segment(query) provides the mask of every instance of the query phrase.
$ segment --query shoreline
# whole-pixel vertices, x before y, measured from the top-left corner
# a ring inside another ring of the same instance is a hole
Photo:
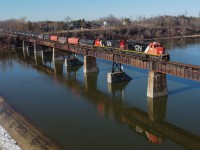
[[[175,39],[188,38],[199,38],[200,36],[200,34],[195,34],[197,35],[190,35],[180,36],[166,37],[155,38],[147,39],[143,39],[146,40],[150,40],[154,39],[159,40],[164,40]]]
[[[60,148],[50,139],[39,130],[32,125],[22,116],[10,107],[9,104],[6,103],[4,98],[0,96],[0,126],[2,126],[10,136],[10,141],[12,141],[22,149],[25,150],[59,150]],[[3,128],[2,131],[3,133]],[[1,139],[1,134],[0,137]],[[1,146],[0,147],[1,150]]]

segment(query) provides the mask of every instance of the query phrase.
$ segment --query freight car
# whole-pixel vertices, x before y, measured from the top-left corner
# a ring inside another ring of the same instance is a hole
[[[79,43],[79,38],[78,38],[70,37],[72,38],[68,38],[67,41],[69,44],[78,45],[79,44],[78,41]]]
[[[44,34],[43,37],[44,40],[49,40],[51,35],[49,34]]]
[[[85,46],[94,47],[95,40],[87,39],[80,39],[79,42],[78,42],[80,46]]]
[[[31,37],[36,38],[38,37],[38,33],[33,33],[32,32]]]
[[[60,37],[56,35],[52,35],[48,38],[50,38],[50,41],[57,42],[58,41],[58,37]]]
[[[68,37],[58,37],[58,42],[62,44],[66,44],[67,42]]]
[[[43,39],[44,35],[42,34],[38,34],[38,39]]]

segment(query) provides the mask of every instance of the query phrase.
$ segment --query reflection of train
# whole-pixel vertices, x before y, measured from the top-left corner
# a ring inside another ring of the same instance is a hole
[[[138,133],[145,136],[148,140],[150,143],[155,144],[161,144],[166,140],[162,135],[157,133],[157,135],[155,132],[155,134],[148,131],[143,130],[143,129],[136,125],[135,128]]]
[[[97,39],[93,40],[94,39],[86,39],[74,37],[67,37],[55,35],[47,34],[27,33],[28,32],[15,31],[14,34],[18,35],[27,36],[40,39],[43,40],[48,40],[52,42],[57,42],[63,44],[67,44],[83,46],[98,48],[100,47],[105,49],[104,50],[114,51],[118,51],[121,53],[133,55],[135,56],[148,58],[160,60],[168,60],[170,59],[169,54],[166,53],[165,49],[159,42],[155,42],[149,43],[132,41],[118,40]]]

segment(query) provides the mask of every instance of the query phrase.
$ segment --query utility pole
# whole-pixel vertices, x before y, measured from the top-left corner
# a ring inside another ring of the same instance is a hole
[[[10,33],[12,29],[11,23],[10,24]]]
[[[187,9],[185,9],[185,16],[187,16]]]

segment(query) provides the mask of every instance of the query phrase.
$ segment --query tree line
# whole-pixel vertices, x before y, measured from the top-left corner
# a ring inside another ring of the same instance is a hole
[[[175,16],[168,16],[168,15],[152,17],[151,18],[139,17],[135,20],[133,20],[130,18],[117,18],[113,15],[108,15],[110,16],[100,18],[96,20],[90,21],[86,21],[83,19],[76,20],[72,20],[70,17],[66,17],[64,21],[43,21],[33,22],[29,21],[26,17],[22,17],[18,19],[11,19],[3,21],[0,21],[0,29],[9,31],[16,30],[32,32],[47,32],[56,33],[61,35],[82,37],[93,38],[100,38],[119,39],[123,38],[124,39],[131,39],[138,40],[156,38],[162,38],[178,36],[196,35],[200,34],[200,17],[189,17],[185,15]],[[74,32],[68,32],[74,29],[81,29]],[[89,30],[82,30],[84,29],[91,29]]]

